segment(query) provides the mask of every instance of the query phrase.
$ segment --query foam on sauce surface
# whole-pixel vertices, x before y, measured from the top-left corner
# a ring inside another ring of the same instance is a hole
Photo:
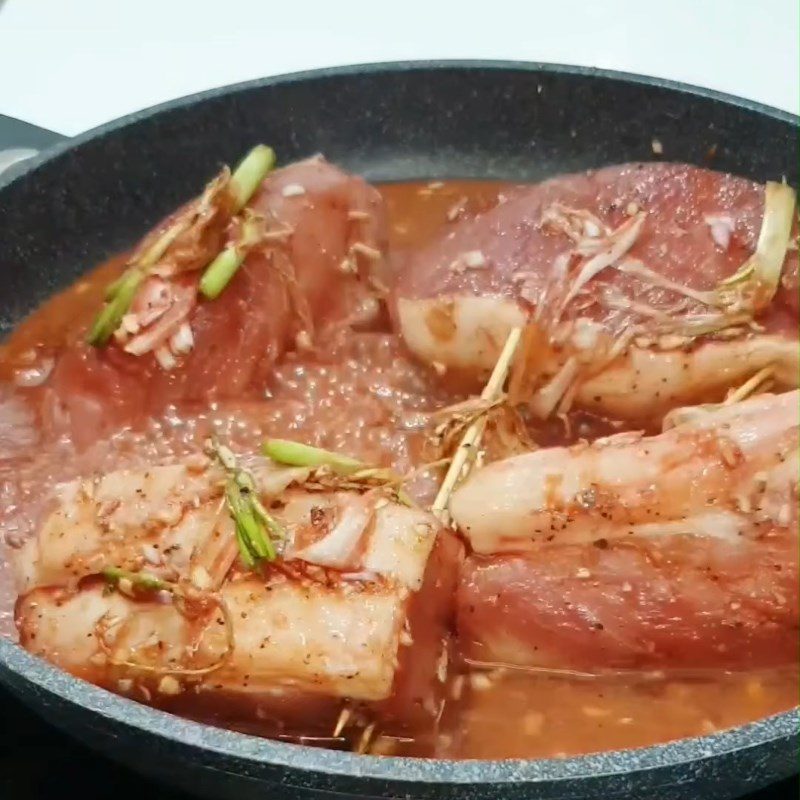
[[[110,275],[119,271],[120,259],[115,259],[55,298],[22,324],[0,350],[0,519],[6,539],[12,543],[28,530],[42,512],[42,489],[81,474],[175,456],[198,447],[213,429],[239,449],[255,448],[266,434],[294,438],[405,470],[421,462],[422,429],[431,411],[461,399],[458,387],[446,387],[434,373],[412,361],[396,335],[380,331],[355,334],[346,340],[332,342],[316,355],[288,357],[275,371],[266,392],[266,400],[170,409],[158,419],[148,419],[80,453],[65,439],[45,447],[39,444],[35,427],[36,389],[28,390],[28,400],[21,400],[10,387],[20,370],[43,368],[94,312]],[[437,735],[422,731],[416,742],[380,741],[376,745],[376,752],[458,758],[554,757],[644,745],[716,731],[795,706],[799,689],[796,670],[746,674],[718,673],[680,677],[657,675],[587,679],[514,670],[474,671],[464,667],[451,678],[449,703]],[[467,209],[476,210],[492,203],[504,188],[500,183],[451,182],[443,184],[394,184],[381,188],[388,205],[393,244],[398,252],[424,244]],[[0,632],[13,636],[13,589],[6,564],[0,559]],[[418,480],[412,489],[419,499],[429,501],[436,486],[431,476]],[[594,419],[582,419],[580,433],[589,437],[608,432],[608,426]],[[557,433],[541,431],[540,440],[557,444]],[[249,731],[269,735],[275,732],[246,726]]]

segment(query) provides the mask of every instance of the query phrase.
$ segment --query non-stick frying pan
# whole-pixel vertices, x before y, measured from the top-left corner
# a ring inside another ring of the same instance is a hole
[[[520,181],[619,162],[654,159],[653,139],[663,144],[663,158],[711,166],[759,180],[782,178],[797,186],[798,119],[786,113],[700,89],[639,77],[571,67],[519,63],[448,62],[388,64],[319,71],[261,80],[196,95],[127,117],[50,148],[0,180],[0,332],[7,332],[25,314],[92,265],[132,244],[141,232],[194,191],[223,161],[232,162],[257,140],[271,143],[284,162],[318,152],[373,181],[421,178],[498,178]],[[649,748],[559,760],[459,762],[361,756],[263,740],[190,722],[113,695],[64,674],[7,641],[0,641],[0,680],[46,718],[92,746],[151,775],[209,797],[237,798],[333,796],[439,798],[629,798],[734,797],[796,771],[800,714],[795,710],[726,732]],[[14,147],[40,147],[47,135],[33,128]]]

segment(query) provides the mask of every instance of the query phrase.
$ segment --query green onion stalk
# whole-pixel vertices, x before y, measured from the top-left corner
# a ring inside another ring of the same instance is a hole
[[[354,458],[294,441],[290,440],[273,438],[265,441],[262,446],[262,453],[276,463],[289,466],[317,468],[324,466],[341,475],[350,475],[367,468],[366,464]]]
[[[105,345],[118,327],[123,317],[128,311],[138,289],[151,268],[157,264],[180,234],[188,229],[198,208],[210,203],[220,183],[218,179],[208,184],[200,197],[142,252],[123,274],[106,288],[106,304],[96,319],[87,338],[88,343],[98,347]],[[238,214],[250,199],[266,176],[273,168],[276,160],[274,150],[264,145],[258,145],[252,149],[236,168],[228,181],[227,191],[231,199],[232,214]],[[240,245],[226,249],[214,259],[208,269],[215,267],[210,277],[203,276],[206,281],[207,297],[217,296],[227,284],[240,265],[247,251]],[[252,226],[243,232],[243,240],[247,233],[253,234]],[[242,228],[247,229],[247,222]]]
[[[227,474],[224,493],[227,508],[235,527],[237,543],[242,560],[248,568],[254,568],[264,561],[273,561],[277,556],[275,541],[285,539],[285,532],[281,526],[265,508],[258,498],[257,486],[251,474],[237,465],[236,459],[231,450],[213,439],[209,448],[212,455],[216,458]]]
[[[274,168],[276,161],[276,156],[272,148],[262,144],[254,147],[240,163],[232,174],[228,189],[233,201],[233,207],[234,213],[239,213],[251,198],[269,172]]]
[[[207,300],[216,299],[230,282],[244,261],[251,248],[261,240],[262,227],[260,219],[252,214],[243,223],[238,237],[229,243],[221,253],[206,267],[199,284],[199,291]]]
[[[174,585],[155,576],[146,572],[135,572],[115,567],[107,567],[102,571],[102,575],[110,586],[118,586],[120,582],[124,580],[129,581],[132,587],[145,591],[173,590]]]
[[[145,278],[145,272],[137,267],[127,270],[119,280],[115,282],[114,292],[97,317],[88,336],[88,343],[97,347],[105,345],[119,326],[124,316],[128,311],[138,290]]]
[[[264,441],[262,445],[262,453],[279,465],[312,468],[327,468],[337,475],[349,478],[354,481],[378,481],[394,487],[398,501],[409,506],[414,504],[402,487],[402,478],[391,469],[370,466],[361,461],[351,457],[291,440],[272,438]]]

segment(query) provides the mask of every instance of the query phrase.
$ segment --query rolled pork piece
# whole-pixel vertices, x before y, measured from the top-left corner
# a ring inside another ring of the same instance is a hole
[[[745,669],[790,664],[797,659],[798,597],[798,499],[800,392],[761,396],[726,406],[686,409],[675,415],[676,426],[653,438],[631,432],[568,448],[551,448],[493,463],[475,472],[453,495],[449,510],[474,551],[463,569],[458,596],[458,631],[470,658],[481,661],[594,672],[618,669]]]
[[[35,537],[15,555],[21,593],[15,610],[21,645],[75,675],[134,698],[190,714],[209,714],[231,720],[260,719],[329,735],[343,701],[367,713],[374,711],[399,731],[438,715],[446,677],[446,653],[461,546],[428,512],[398,504],[377,492],[303,490],[307,470],[278,468],[259,458],[247,462],[260,498],[283,530],[280,557],[251,570],[241,558],[236,535],[225,505],[220,468],[197,459],[134,471],[128,470],[61,487],[56,504]]]
[[[452,495],[449,510],[474,551],[483,554],[534,549],[550,543],[583,543],[642,535],[653,537],[673,533],[702,533],[728,539],[744,535],[753,526],[768,521],[785,527],[792,511],[800,468],[797,427],[800,423],[800,391],[775,395],[763,394],[738,403],[707,410],[699,408],[687,420],[657,436],[647,437],[638,432],[624,433],[569,447],[546,448],[492,463],[474,472]]]
[[[198,296],[198,283],[203,271],[237,229],[224,212],[204,218],[206,225],[187,242],[180,241],[157,263],[137,293],[115,336],[104,347],[93,347],[81,341],[85,331],[76,331],[76,342],[59,357],[46,388],[45,419],[56,431],[68,429],[78,441],[101,430],[123,426],[144,413],[157,413],[171,402],[260,395],[273,365],[287,350],[313,347],[316,338],[332,326],[361,325],[379,313],[374,287],[381,284],[386,237],[385,209],[379,193],[361,179],[343,172],[319,157],[278,169],[267,177],[243,211],[265,221],[267,237],[251,250],[230,282],[214,300]],[[185,207],[156,227],[145,242],[164,231]]]
[[[757,316],[759,327],[753,330],[748,319],[721,327],[718,312],[707,300],[720,282],[734,274],[755,251],[765,208],[763,184],[682,164],[627,164],[564,177],[505,191],[494,208],[452,225],[447,233],[411,257],[396,276],[393,295],[394,319],[410,350],[429,364],[481,376],[491,369],[511,328],[529,323],[539,332],[529,360],[543,392],[532,405],[541,416],[550,415],[569,389],[571,405],[619,418],[645,423],[677,406],[724,398],[726,390],[768,367],[777,388],[796,388],[800,371],[798,336],[793,317],[797,308],[797,250],[788,248],[776,297]]]

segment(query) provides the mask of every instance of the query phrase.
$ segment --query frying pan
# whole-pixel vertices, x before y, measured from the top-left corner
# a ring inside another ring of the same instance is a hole
[[[170,102],[59,143],[0,178],[0,334],[8,332],[21,317],[95,263],[131,245],[140,234],[196,190],[221,162],[233,162],[256,141],[270,142],[284,162],[318,152],[373,181],[446,178],[492,178],[527,181],[554,174],[627,161],[654,159],[652,140],[662,142],[664,158],[711,166],[759,180],[785,178],[797,186],[797,117],[754,103],[667,81],[574,67],[500,62],[410,62],[323,70],[254,81]],[[792,774],[798,767],[798,709],[728,731],[647,748],[565,759],[455,762],[353,755],[264,740],[187,721],[121,698],[66,675],[7,641],[0,639],[0,681],[45,718],[90,745],[151,776],[210,797],[244,800],[266,797],[517,798],[626,798],[733,797]],[[30,128],[8,145],[37,148],[47,140],[47,132]]]

